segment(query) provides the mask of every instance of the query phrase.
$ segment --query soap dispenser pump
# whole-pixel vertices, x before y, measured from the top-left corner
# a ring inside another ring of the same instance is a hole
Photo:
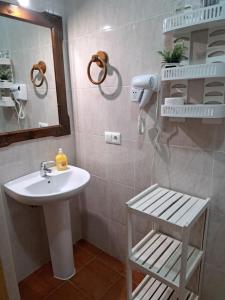
[[[63,149],[59,147],[58,152],[55,159],[56,161],[56,167],[58,171],[63,171],[67,169],[68,167],[68,160],[67,156],[63,153]]]

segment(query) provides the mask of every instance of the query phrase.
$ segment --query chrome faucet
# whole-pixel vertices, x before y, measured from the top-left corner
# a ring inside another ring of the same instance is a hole
[[[55,162],[53,161],[43,161],[42,163],[41,161],[40,168],[40,173],[41,177],[47,177],[49,173],[52,173],[52,171],[49,167],[49,165],[53,165],[51,166],[55,165]]]

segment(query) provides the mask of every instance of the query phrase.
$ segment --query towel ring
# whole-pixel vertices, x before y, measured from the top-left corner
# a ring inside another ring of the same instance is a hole
[[[107,74],[107,68],[108,56],[106,52],[102,51],[98,51],[97,54],[93,55],[88,65],[87,70],[87,74],[89,79],[93,84],[98,85],[99,85],[105,81]],[[96,63],[99,67],[103,69],[103,74],[102,78],[98,81],[94,81],[91,76],[90,72],[92,63]]]
[[[39,62],[37,63],[39,64],[34,64],[31,70],[30,74],[30,78],[32,82],[35,87],[40,87],[42,86],[45,79],[46,67],[46,66],[45,62],[41,61]],[[41,77],[41,81],[38,83],[36,83],[36,81],[34,77],[34,72],[35,70],[39,71],[39,73]]]

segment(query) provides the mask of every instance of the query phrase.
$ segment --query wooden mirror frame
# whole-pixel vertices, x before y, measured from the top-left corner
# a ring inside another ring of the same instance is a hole
[[[7,17],[17,20],[22,21],[49,28],[51,30],[53,54],[55,74],[56,88],[58,108],[59,121],[59,125],[56,125],[43,128],[26,129],[3,133],[0,133],[0,148],[4,147],[17,142],[51,136],[55,137],[60,136],[68,135],[71,133],[70,128],[70,122],[67,107],[66,90],[64,69],[63,50],[62,44],[63,42],[63,31],[62,18],[58,16],[44,12],[41,13],[26,9],[16,5],[7,3],[3,1],[0,1],[0,16]]]

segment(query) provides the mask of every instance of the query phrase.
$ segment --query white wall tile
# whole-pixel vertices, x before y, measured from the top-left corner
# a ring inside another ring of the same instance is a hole
[[[136,146],[135,159],[135,189],[143,190],[147,188],[151,185],[152,179],[152,174],[151,176],[154,166],[154,148],[151,143],[146,143],[138,142]]]
[[[88,212],[83,210],[82,215],[82,237],[95,245],[101,249],[107,252],[109,252],[110,239],[109,228],[109,220],[102,215],[96,214],[93,212],[86,213]]]
[[[95,215],[100,217],[103,216],[106,218],[109,218],[109,214],[110,212],[109,210],[110,206],[107,198],[106,197],[106,182],[98,177],[92,176],[92,177],[89,184],[85,190],[81,195],[81,207],[82,211],[87,211],[90,213],[95,213]]]
[[[106,162],[106,179],[109,181],[114,181],[126,185],[130,186],[134,186],[134,155],[135,153],[133,149],[134,149],[134,143],[129,141],[123,141],[121,146],[115,145],[107,145]]]
[[[225,227],[225,220],[224,215],[217,213],[211,212],[209,220],[209,228],[207,245],[206,258],[207,263],[212,265],[222,272],[224,272],[225,274],[225,245],[224,241]]]
[[[125,262],[127,250],[126,245],[127,242],[126,235],[127,230],[125,225],[123,225],[117,222],[109,221],[109,236],[110,240],[109,245],[109,253],[120,260]]]
[[[113,221],[121,224],[124,225],[126,224],[126,207],[125,203],[131,199],[134,195],[134,189],[128,186],[113,182],[107,182],[106,193],[106,201],[109,203],[110,207],[110,217]]]
[[[84,157],[85,161],[84,165],[87,170],[92,174],[102,178],[106,178],[106,153],[107,145],[106,147],[104,136],[100,136],[88,134],[86,134],[84,138]]]
[[[214,164],[213,165],[212,194],[213,196],[211,202],[211,206],[214,210],[214,212],[225,215],[225,204],[224,206],[225,200],[224,188],[225,184],[225,154],[221,152],[220,154],[219,152],[214,154],[213,160]]]
[[[194,150],[190,149],[171,147],[166,149],[164,144],[162,147],[166,151],[158,152],[156,150],[156,157],[154,165],[154,182],[158,182],[166,186],[188,193],[202,197],[206,197],[211,195],[212,179],[212,152]]]
[[[203,291],[202,295],[201,300],[213,300],[211,299],[219,300],[223,300],[225,297],[225,284],[224,286],[225,278],[225,273],[223,273],[219,271],[211,265],[206,264],[205,273],[205,277],[203,287]]]

